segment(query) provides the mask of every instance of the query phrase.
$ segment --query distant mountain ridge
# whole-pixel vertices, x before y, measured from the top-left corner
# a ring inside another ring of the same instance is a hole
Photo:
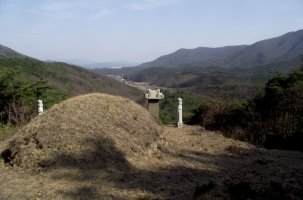
[[[73,65],[80,66],[88,69],[103,68],[120,68],[130,66],[134,66],[140,64],[138,63],[137,63],[126,61],[121,60],[105,62],[100,62],[91,60],[81,59],[66,59],[62,60],[57,60],[57,63],[58,62],[62,62],[67,63]],[[56,62],[56,61],[51,61],[50,59],[50,62]]]
[[[249,45],[240,45],[238,46],[230,46],[215,48],[204,47],[200,47],[193,49],[180,49],[175,52],[174,53],[162,56],[155,60],[154,61],[141,64],[139,67],[145,67],[143,68],[152,67],[168,67],[166,68],[185,66],[183,65],[199,64],[203,63],[204,64],[212,64],[216,63],[217,64],[224,63],[224,60],[229,58],[230,56],[234,56],[234,55],[248,46]]]
[[[170,68],[175,67],[180,67],[197,65],[206,67],[213,66],[217,66],[225,68],[246,68],[254,66],[280,62],[292,59],[303,53],[303,29],[295,32],[290,32],[281,36],[257,42],[251,45],[230,46],[214,48],[200,47],[193,49],[180,49],[170,54],[162,56],[153,61],[142,64],[138,66],[139,68],[160,67]]]
[[[26,56],[11,49],[7,47],[0,44],[0,58],[11,58],[13,57],[18,58],[22,58],[26,57]]]

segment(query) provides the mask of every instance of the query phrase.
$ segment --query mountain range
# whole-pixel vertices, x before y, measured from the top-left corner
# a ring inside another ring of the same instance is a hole
[[[273,38],[260,41],[250,45],[243,45],[219,47],[218,48],[200,47],[193,49],[180,49],[170,54],[162,56],[153,61],[145,63],[135,67],[116,69],[95,69],[96,72],[107,74],[119,74],[130,80],[140,82],[148,82],[153,85],[176,88],[204,95],[211,95],[223,93],[230,90],[239,92],[233,96],[242,95],[244,90],[249,94],[256,86],[260,87],[277,72],[286,73],[300,64],[300,55],[303,54],[303,30],[299,30],[294,32],[290,32],[278,37]]]
[[[161,56],[153,61],[144,63],[134,67],[127,67],[119,69],[96,69],[94,70],[100,73],[111,74],[134,75],[128,77],[134,77],[135,72],[142,74],[144,69],[151,68],[193,68],[218,67],[227,69],[238,68],[242,69],[271,64],[278,63],[293,62],[294,60],[298,60],[298,56],[303,53],[303,29],[294,32],[290,32],[278,37],[273,38],[260,41],[250,45],[241,45],[212,48],[208,47],[200,47],[193,49],[186,49],[182,48],[172,53]]]
[[[181,49],[167,55],[162,56],[151,62],[144,63],[139,66],[143,68],[154,67],[164,67],[168,68],[173,67],[178,67],[196,65],[208,67],[211,66],[219,66],[225,68],[247,68],[260,65],[264,65],[272,63],[277,63],[292,59],[303,53],[303,29],[295,32],[290,32],[278,37],[260,41],[250,45],[229,46],[216,48],[200,47],[193,49]]]

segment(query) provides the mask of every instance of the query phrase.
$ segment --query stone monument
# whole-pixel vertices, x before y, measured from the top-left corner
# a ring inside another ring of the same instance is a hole
[[[150,114],[154,117],[158,119],[159,117],[159,100],[164,98],[164,96],[160,91],[160,89],[154,90],[150,89],[149,88],[147,93],[145,93],[145,97],[148,101],[148,110]]]
[[[177,125],[178,127],[182,127],[183,126],[182,115],[182,99],[180,98],[178,98],[178,120]]]
[[[43,112],[43,104],[42,100],[39,99],[37,102],[38,102],[38,113],[40,116]]]

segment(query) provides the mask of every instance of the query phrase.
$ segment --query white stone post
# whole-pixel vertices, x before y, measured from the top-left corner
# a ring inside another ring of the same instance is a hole
[[[39,99],[37,102],[38,102],[38,113],[40,116],[43,112],[43,104],[42,100]]]
[[[183,126],[182,115],[182,99],[180,98],[178,98],[178,121],[177,125],[178,127],[182,127]]]

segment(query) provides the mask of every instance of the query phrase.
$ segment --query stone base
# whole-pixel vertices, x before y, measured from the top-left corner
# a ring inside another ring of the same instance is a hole
[[[154,118],[159,119],[159,100],[157,99],[148,99],[148,110],[149,112]]]
[[[178,122],[177,124],[178,128],[183,127],[183,123],[182,122]]]

